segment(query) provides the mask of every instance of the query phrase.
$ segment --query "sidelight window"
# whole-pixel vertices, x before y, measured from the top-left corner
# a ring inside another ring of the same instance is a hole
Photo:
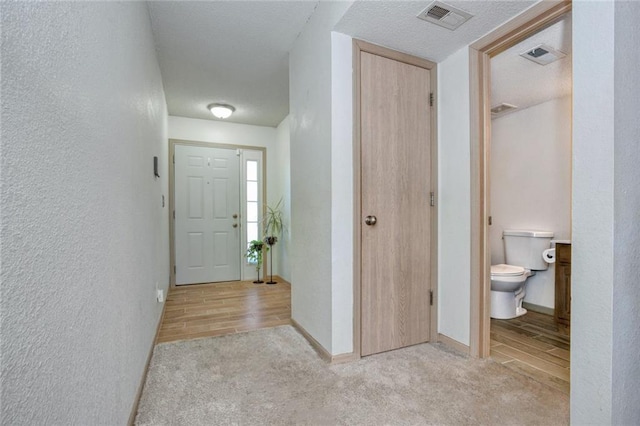
[[[254,160],[247,160],[246,163],[246,216],[247,222],[246,229],[247,247],[250,242],[259,238],[259,193],[258,188],[259,184],[258,175],[258,161]]]

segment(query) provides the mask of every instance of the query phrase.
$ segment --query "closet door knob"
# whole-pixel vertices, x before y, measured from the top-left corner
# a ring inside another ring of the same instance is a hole
[[[366,216],[365,221],[364,219],[366,225],[371,226],[375,225],[377,221],[377,220],[376,216],[368,215],[370,216]]]

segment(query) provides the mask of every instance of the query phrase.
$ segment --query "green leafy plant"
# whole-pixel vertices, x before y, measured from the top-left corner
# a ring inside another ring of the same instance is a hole
[[[264,230],[265,242],[270,246],[274,244],[278,241],[278,236],[281,235],[285,228],[283,219],[282,204],[282,197],[275,206],[276,207],[267,206],[267,212],[263,222]]]
[[[248,250],[245,255],[249,262],[255,264],[258,277],[254,283],[261,283],[264,282],[260,280],[260,270],[263,263],[263,253],[269,250],[269,247],[265,245],[264,241],[258,240],[252,240],[249,244]]]
[[[263,253],[269,249],[262,240],[254,240],[249,243],[248,249],[245,255],[249,262],[255,264],[258,271],[262,265],[263,261]]]

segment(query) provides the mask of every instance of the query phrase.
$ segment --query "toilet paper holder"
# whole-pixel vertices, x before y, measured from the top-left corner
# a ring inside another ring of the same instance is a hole
[[[554,248],[550,248],[543,251],[542,256],[545,262],[551,264],[556,262],[556,249]]]

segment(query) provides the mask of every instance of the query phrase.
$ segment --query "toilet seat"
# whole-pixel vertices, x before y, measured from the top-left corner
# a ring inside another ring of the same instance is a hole
[[[529,270],[519,266],[504,264],[500,264],[496,265],[492,265],[490,277],[492,283],[491,290],[496,291],[509,292],[515,291],[519,283],[525,282],[531,274]]]
[[[526,281],[531,274],[531,271],[523,267],[519,266],[504,264],[491,265],[491,318],[502,319],[511,319],[526,314],[526,309],[522,308],[522,301],[524,297],[524,286]]]
[[[526,271],[525,268],[519,266],[504,264],[491,265],[491,276],[498,277],[516,277],[524,275]]]

